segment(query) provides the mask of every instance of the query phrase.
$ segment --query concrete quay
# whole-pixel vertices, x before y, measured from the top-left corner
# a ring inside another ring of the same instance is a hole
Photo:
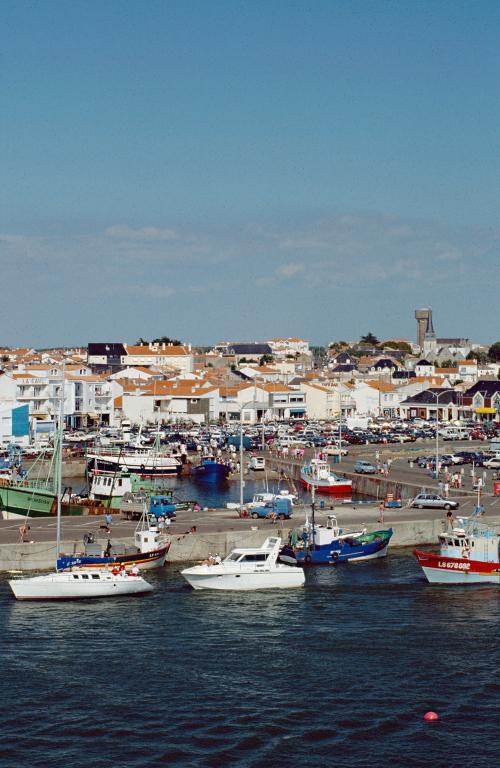
[[[292,520],[272,524],[267,520],[240,519],[233,510],[221,509],[196,512],[180,512],[167,532],[172,543],[167,562],[182,563],[204,559],[209,552],[217,552],[223,557],[233,548],[240,546],[259,546],[267,535],[280,535],[285,541],[291,528],[301,528],[309,508],[296,506]],[[412,547],[416,545],[436,545],[438,534],[445,529],[445,512],[440,510],[419,510],[408,507],[384,511],[384,525],[378,524],[378,506],[373,504],[346,504],[336,503],[332,510],[329,500],[325,500],[325,508],[316,512],[316,523],[325,524],[327,514],[336,513],[341,526],[348,528],[366,527],[369,532],[391,526],[394,530],[391,547]],[[56,519],[37,519],[30,520],[30,543],[18,544],[20,520],[0,521],[0,571],[29,571],[46,570],[54,568]],[[91,531],[105,543],[108,537],[103,528],[105,519],[93,516],[63,518],[63,538],[61,551],[68,553],[82,551],[83,534]],[[119,543],[132,546],[135,523],[122,520],[115,514],[110,539],[115,546]],[[459,513],[469,515],[476,503],[472,497],[461,502]],[[486,517],[488,523],[500,529],[500,506]],[[194,526],[196,531],[190,532]]]

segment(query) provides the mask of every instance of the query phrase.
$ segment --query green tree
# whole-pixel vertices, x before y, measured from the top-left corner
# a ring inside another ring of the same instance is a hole
[[[259,365],[262,366],[273,361],[273,356],[268,354],[263,354],[260,359],[259,361]]]
[[[163,343],[174,346],[182,346],[182,342],[176,339],[171,339],[171,338],[167,336],[164,336],[153,339],[153,343]]]
[[[500,362],[500,340],[491,345],[488,351],[488,357],[491,361],[496,362]]]
[[[379,344],[379,340],[378,339],[373,333],[369,332],[369,333],[361,337],[360,342],[360,343],[372,346],[375,346]]]
[[[471,350],[468,354],[466,358],[468,360],[474,360],[481,364],[488,362],[488,355],[486,352],[482,351]]]

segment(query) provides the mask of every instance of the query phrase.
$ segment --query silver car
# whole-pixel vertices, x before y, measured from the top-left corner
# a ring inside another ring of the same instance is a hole
[[[417,495],[412,502],[412,506],[420,509],[427,508],[435,508],[448,510],[453,509],[457,509],[459,506],[459,502],[443,497],[436,493],[428,492],[430,493],[422,493]]]

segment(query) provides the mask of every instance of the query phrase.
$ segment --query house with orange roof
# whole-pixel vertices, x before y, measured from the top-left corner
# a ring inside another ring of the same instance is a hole
[[[122,355],[121,360],[122,365],[127,366],[153,366],[174,368],[179,371],[191,373],[193,369],[194,357],[190,347],[184,346],[175,346],[171,344],[163,343],[150,343],[146,345],[131,345],[125,344],[125,354]]]
[[[469,384],[475,383],[478,379],[478,364],[476,360],[459,360],[457,364],[459,374],[459,378],[463,381]]]
[[[351,387],[344,383],[339,382],[333,383],[322,383],[304,380],[301,383],[300,389],[304,391],[306,398],[306,408],[307,418],[324,420],[338,417],[340,412],[343,418],[354,415],[356,408],[356,404],[352,397]]]
[[[379,379],[369,379],[362,381],[356,381],[351,393],[352,398],[356,404],[356,413],[359,415],[370,416],[396,416],[398,413],[400,398],[399,392],[396,385]]]
[[[218,418],[218,388],[206,382],[184,381],[175,380],[165,381],[138,381],[122,380],[121,409],[122,415],[134,424],[154,424],[167,423],[175,421],[191,421],[202,424]]]

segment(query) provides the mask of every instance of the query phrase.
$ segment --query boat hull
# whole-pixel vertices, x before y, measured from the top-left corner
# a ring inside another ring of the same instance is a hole
[[[2,510],[13,516],[20,517],[30,517],[35,518],[55,516],[57,512],[57,496],[53,491],[46,489],[35,489],[28,486],[16,486],[2,485],[0,489],[0,505]],[[78,516],[88,514],[88,508],[83,504],[78,504],[63,502],[61,506],[61,515],[66,516]]]
[[[141,577],[106,574],[100,574],[93,572],[85,573],[63,572],[28,578],[10,580],[9,584],[17,600],[36,600],[40,601],[85,599],[111,597],[126,595],[140,594],[153,591],[153,587]]]
[[[385,531],[377,531],[372,534],[356,536],[340,539],[334,539],[329,544],[318,545],[313,549],[293,549],[289,547],[285,547],[280,555],[280,561],[303,566],[314,565],[336,565],[340,563],[348,563],[361,562],[386,557],[390,540],[393,534],[392,528]]]
[[[118,554],[111,557],[95,557],[82,555],[62,556],[57,560],[57,569],[60,571],[75,567],[82,568],[100,569],[118,567],[122,566],[129,567],[136,567],[141,570],[148,570],[161,567],[165,564],[166,557],[170,548],[170,541],[162,547],[147,553]]]
[[[221,482],[225,481],[230,473],[230,468],[226,465],[218,463],[203,464],[193,467],[191,471],[191,475],[193,479],[205,482]]]
[[[318,481],[311,482],[311,480],[307,480],[302,477],[300,479],[301,484],[305,489],[310,490],[313,486],[316,493],[322,493],[340,496],[351,495],[352,491],[352,482],[347,480],[338,482]]]
[[[182,469],[182,463],[176,459],[167,457],[159,457],[154,459],[146,457],[123,456],[108,454],[97,455],[93,454],[89,454],[88,459],[88,468],[89,472],[102,471],[116,473],[124,471],[137,474],[142,477],[162,477],[173,476],[180,473]]]
[[[193,589],[198,590],[250,591],[269,589],[286,589],[303,587],[305,579],[302,570],[287,566],[282,566],[272,571],[259,571],[255,572],[229,571],[222,566],[196,566],[180,572]]]
[[[414,550],[414,554],[418,561],[428,581],[434,584],[482,584],[489,583],[500,584],[500,563],[477,561],[464,558],[454,558],[432,553]]]

